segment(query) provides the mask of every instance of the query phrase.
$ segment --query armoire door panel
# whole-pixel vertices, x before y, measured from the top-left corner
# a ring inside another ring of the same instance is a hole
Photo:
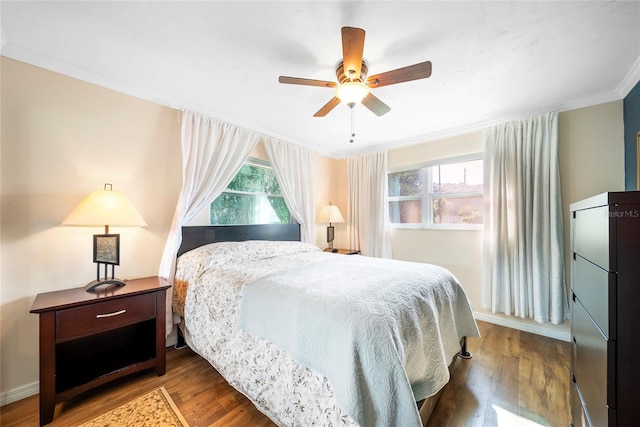
[[[596,265],[584,259],[581,255],[576,255],[572,261],[572,272],[573,276],[572,287],[574,293],[587,311],[608,339],[609,337],[609,273]]]
[[[572,305],[572,330],[574,350],[574,376],[584,401],[586,413],[594,426],[607,426],[607,371],[608,367],[607,358],[608,344],[606,339],[579,301],[575,301]]]
[[[606,271],[610,271],[609,258],[609,206],[601,206],[575,212],[573,234],[573,251],[582,257],[597,265]]]

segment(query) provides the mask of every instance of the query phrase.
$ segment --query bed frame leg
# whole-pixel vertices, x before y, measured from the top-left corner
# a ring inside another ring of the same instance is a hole
[[[174,347],[176,349],[182,349],[186,347],[187,345],[179,325],[174,325],[177,329],[177,341]]]
[[[462,347],[459,353],[458,354],[460,358],[467,359],[471,359],[472,357],[471,352],[470,354],[467,350],[467,338],[466,336],[462,338]]]

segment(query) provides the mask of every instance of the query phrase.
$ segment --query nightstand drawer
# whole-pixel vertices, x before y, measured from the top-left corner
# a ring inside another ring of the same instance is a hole
[[[58,342],[105,331],[154,318],[156,314],[156,293],[148,293],[140,295],[92,304],[81,307],[67,309],[56,312],[56,341]]]

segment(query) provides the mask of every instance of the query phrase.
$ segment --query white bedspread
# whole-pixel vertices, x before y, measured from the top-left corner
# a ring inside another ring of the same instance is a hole
[[[467,299],[460,285],[447,270],[433,265],[355,256],[335,256],[327,260],[267,275],[251,283],[245,288],[238,319],[238,326],[283,348],[296,360],[326,376],[332,385],[339,405],[362,426],[421,426],[420,418],[415,402],[437,393],[449,380],[448,364],[459,349],[459,339],[464,336],[479,336]]]
[[[337,255],[323,252],[313,245],[291,242],[226,242],[201,247],[184,254],[178,259],[176,279],[188,285],[184,304],[185,337],[190,347],[213,365],[232,386],[244,394],[279,426],[355,426],[359,425],[337,400],[332,381],[318,371],[296,361],[291,354],[275,343],[236,327],[244,291],[248,284],[268,275],[327,261],[344,261],[352,256]],[[459,336],[477,336],[477,329],[455,322],[457,333],[444,335],[441,350],[447,354],[443,372],[439,372],[432,380],[435,388],[449,377],[446,366],[458,349]],[[412,373],[433,370],[427,359],[404,361],[411,382],[419,377]],[[458,304],[465,307],[468,301],[458,286],[454,286],[458,298],[451,310],[456,313]],[[345,275],[357,280],[360,273],[354,272]],[[420,325],[422,331],[430,328]],[[411,353],[411,349],[404,349],[405,353]],[[415,390],[417,396],[422,390]],[[376,259],[371,262],[383,262]]]

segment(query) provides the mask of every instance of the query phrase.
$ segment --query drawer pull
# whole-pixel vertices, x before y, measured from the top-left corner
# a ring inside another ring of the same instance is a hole
[[[128,310],[124,309],[116,312],[115,312],[103,314],[98,314],[97,313],[96,318],[104,318],[117,316],[123,314]]]

